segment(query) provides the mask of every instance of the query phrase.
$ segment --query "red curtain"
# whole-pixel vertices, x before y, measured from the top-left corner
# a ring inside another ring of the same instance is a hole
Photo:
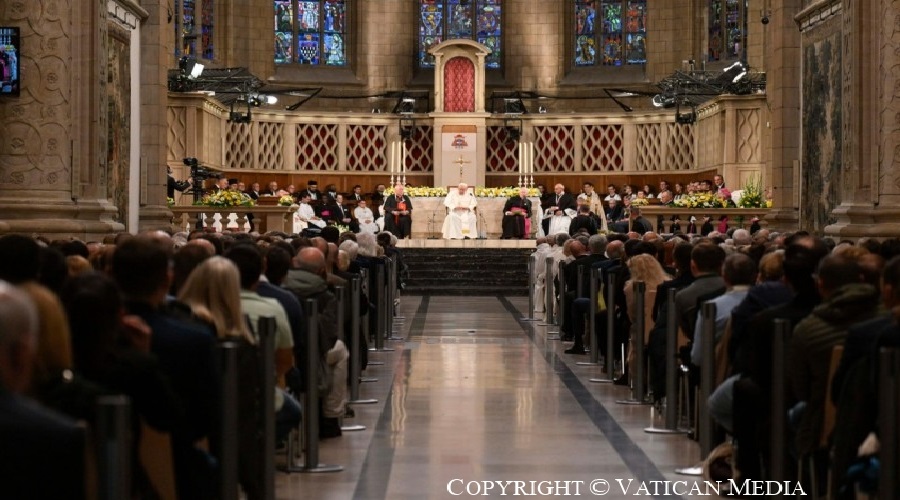
[[[474,64],[468,59],[464,57],[454,57],[446,63],[444,71],[444,112],[475,112],[474,83],[475,73]]]

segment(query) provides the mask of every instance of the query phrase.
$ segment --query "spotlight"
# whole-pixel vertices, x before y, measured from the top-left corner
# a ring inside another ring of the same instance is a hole
[[[527,113],[527,111],[522,100],[519,98],[504,98],[504,114],[509,115],[519,115]]]
[[[277,97],[273,95],[262,94],[254,92],[249,94],[246,99],[249,105],[257,107],[261,106],[264,104],[269,104],[269,105],[277,103]]]
[[[656,94],[651,101],[654,107],[669,108],[676,106],[676,96],[669,94]]]
[[[505,128],[508,140],[512,142],[520,141],[521,136],[521,130],[516,127],[507,126]]]
[[[411,115],[415,113],[415,108],[416,102],[415,98],[402,98],[395,107],[394,113],[402,115]]]
[[[198,78],[202,73],[204,69],[204,65],[197,62],[193,57],[187,56],[183,56],[179,61],[179,69],[184,77],[192,80]]]
[[[547,112],[547,108],[543,106],[539,106],[538,112],[540,113],[538,114],[546,114]]]

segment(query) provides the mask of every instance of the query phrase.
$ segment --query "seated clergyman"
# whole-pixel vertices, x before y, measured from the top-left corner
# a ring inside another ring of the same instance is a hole
[[[473,238],[477,237],[476,218],[474,210],[477,205],[476,197],[468,192],[468,185],[465,183],[460,183],[457,189],[450,192],[445,199],[444,204],[448,209],[448,213],[445,218],[442,230],[443,238],[448,239],[456,239]]]

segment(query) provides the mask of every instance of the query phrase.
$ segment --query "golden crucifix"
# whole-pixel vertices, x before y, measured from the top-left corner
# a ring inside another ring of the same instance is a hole
[[[471,162],[463,159],[462,155],[460,155],[457,160],[452,161],[451,163],[454,163],[459,165],[460,171],[459,177],[459,182],[462,182],[463,174],[463,165],[471,163]]]

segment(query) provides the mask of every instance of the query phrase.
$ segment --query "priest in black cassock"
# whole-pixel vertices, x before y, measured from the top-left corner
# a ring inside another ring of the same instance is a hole
[[[504,215],[502,221],[502,238],[505,239],[518,238],[516,239],[528,238],[530,234],[530,220],[532,212],[532,203],[528,198],[528,188],[521,187],[518,194],[507,200],[503,210]]]
[[[410,197],[404,194],[404,186],[398,183],[394,188],[394,193],[386,198],[383,206],[385,223],[384,228],[396,236],[397,238],[402,239],[410,237],[412,224],[411,217],[412,205]]]

